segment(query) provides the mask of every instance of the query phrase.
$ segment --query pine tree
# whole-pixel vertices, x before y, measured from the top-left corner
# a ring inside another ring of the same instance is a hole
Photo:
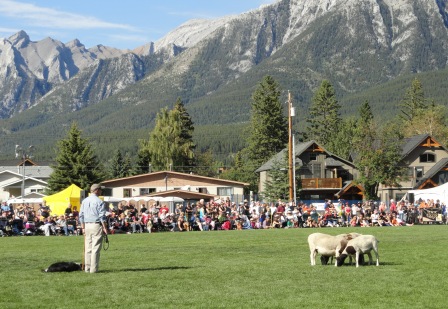
[[[426,103],[423,87],[420,81],[416,77],[412,82],[411,86],[407,91],[400,105],[401,109],[400,117],[402,121],[408,122],[413,120],[413,119],[420,111],[426,107]]]
[[[60,191],[66,188],[72,184],[76,185],[83,189],[88,190],[91,184],[100,182],[103,178],[102,168],[89,142],[81,137],[81,132],[75,123],[73,123],[65,139],[58,141],[58,148],[55,160],[56,164],[52,166],[53,172],[49,177],[47,193],[52,194]]]
[[[282,160],[278,160],[274,161],[271,169],[269,172],[269,177],[265,184],[265,191],[261,193],[262,195],[267,201],[272,202],[276,201],[279,199],[285,200],[289,199],[289,187],[288,164],[288,154],[286,151]]]
[[[270,159],[275,154],[284,149],[288,141],[288,126],[287,119],[283,114],[283,109],[280,100],[280,92],[278,83],[270,76],[265,76],[252,95],[251,114],[251,120],[247,142],[248,146],[240,151],[231,169],[225,172],[221,177],[225,178],[248,183],[250,184],[248,190],[258,193],[258,176],[254,171]]]
[[[197,164],[196,165],[193,169],[194,172],[199,175],[209,177],[216,177],[218,174],[218,168],[223,165],[216,161],[215,160],[212,152],[209,148],[209,150],[198,153],[195,156],[197,160]]]
[[[286,118],[283,113],[283,108],[280,99],[280,93],[279,84],[270,76],[266,76],[260,83],[252,95],[250,133],[248,140],[247,152],[252,165],[256,166],[254,170],[270,159],[275,154],[284,149],[288,141],[288,123]]]
[[[310,139],[312,139],[326,147],[330,144],[331,139],[338,130],[341,119],[340,114],[340,106],[336,98],[334,89],[328,80],[324,80],[318,90],[313,97],[309,112],[309,115],[307,119],[308,127],[308,134]]]
[[[133,175],[137,175],[151,172],[152,171],[151,160],[151,156],[149,150],[149,141],[145,140],[139,140],[139,148],[138,148],[136,164],[134,168],[132,173]]]
[[[179,97],[175,104],[172,112],[174,113],[177,112],[179,117],[180,125],[180,144],[183,144],[184,149],[182,158],[178,158],[178,165],[184,167],[183,170],[185,172],[191,171],[195,164],[195,159],[194,152],[196,148],[196,145],[193,140],[193,135],[194,129],[193,122],[190,116],[186,110],[183,101]]]
[[[129,176],[132,174],[132,165],[131,160],[128,154],[127,154],[123,157],[122,153],[121,153],[120,149],[117,149],[112,159],[111,158],[111,163],[109,169],[109,177],[112,178],[121,178]]]

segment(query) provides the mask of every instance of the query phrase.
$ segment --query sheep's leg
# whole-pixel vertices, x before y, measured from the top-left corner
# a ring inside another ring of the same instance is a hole
[[[315,265],[315,261],[317,253],[317,250],[313,249],[315,250],[311,250],[310,258],[311,262],[312,267],[313,266]]]
[[[379,266],[379,256],[378,251],[379,250],[375,249],[374,250],[376,257],[376,266]]]
[[[356,251],[356,267],[359,267],[359,253],[360,252]]]
[[[370,251],[368,252],[367,253],[367,254],[369,258],[369,265],[372,265],[373,263],[373,261],[372,256]]]

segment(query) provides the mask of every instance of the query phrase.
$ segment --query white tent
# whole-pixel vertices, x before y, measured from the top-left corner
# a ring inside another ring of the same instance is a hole
[[[446,204],[448,201],[448,183],[429,189],[413,190],[408,191],[407,194],[406,199],[410,200],[409,199],[409,194],[412,193],[414,194],[414,201],[419,201],[417,200],[421,199],[425,201],[429,199],[433,199],[434,201],[438,200]]]

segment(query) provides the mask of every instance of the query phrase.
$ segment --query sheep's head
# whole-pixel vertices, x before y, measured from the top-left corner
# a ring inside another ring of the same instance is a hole
[[[330,258],[330,256],[327,256],[321,255],[321,257],[320,257],[322,265],[327,265]]]
[[[345,259],[349,256],[346,254],[340,254],[342,255],[338,256],[336,260],[337,260],[337,265],[338,267],[343,265],[345,261]]]

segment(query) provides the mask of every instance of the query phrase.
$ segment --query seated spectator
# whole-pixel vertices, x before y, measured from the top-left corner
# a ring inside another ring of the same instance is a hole
[[[242,227],[243,230],[252,229],[252,226],[250,220],[246,215],[242,215],[241,217]]]
[[[359,217],[360,226],[363,227],[370,227],[370,223],[368,219],[366,219],[364,215],[357,216]]]
[[[129,215],[131,217],[131,221],[130,224],[132,229],[132,233],[141,233],[142,231],[141,223],[140,219],[137,214],[130,212]]]
[[[389,219],[387,215],[382,213],[381,213],[379,217],[378,224],[379,222],[379,226],[391,226],[390,220]]]
[[[263,221],[262,226],[263,229],[267,229],[271,228],[271,220],[269,216],[266,216],[265,220]]]
[[[311,217],[310,215],[307,219],[306,224],[305,222],[304,227],[310,227],[308,228],[314,227],[318,227],[318,222],[314,221]]]
[[[3,211],[0,218],[0,229],[2,232],[2,238],[3,236],[7,236],[10,234],[11,228],[9,224],[9,221],[6,216],[7,216],[7,213],[9,213],[9,205],[8,207],[8,211]]]
[[[188,223],[186,223],[185,219],[185,215],[182,211],[178,217],[177,222],[177,227],[179,231],[188,231]]]
[[[278,215],[274,215],[271,225],[272,228],[281,228],[280,216]]]
[[[55,227],[57,232],[58,230],[59,234],[63,234],[61,233],[63,232],[65,236],[69,236],[68,235],[67,223],[64,215],[60,215],[56,222],[56,226]]]
[[[350,222],[350,226],[353,227],[360,226],[359,219],[358,221],[358,216],[354,215],[351,219]]]
[[[375,209],[371,215],[371,226],[378,226],[379,224],[379,214],[377,210]]]
[[[24,235],[24,224],[23,217],[21,217],[15,216],[13,220],[11,222],[11,227],[12,235]]]
[[[39,229],[43,231],[45,236],[49,236],[53,233],[54,235],[56,232],[54,221],[51,219],[53,218],[43,218],[43,220],[42,220],[44,224],[39,226]]]
[[[67,224],[67,231],[69,235],[73,234],[74,235],[78,235],[77,230],[77,221],[75,217],[74,218],[73,213],[71,213],[68,215]]]

